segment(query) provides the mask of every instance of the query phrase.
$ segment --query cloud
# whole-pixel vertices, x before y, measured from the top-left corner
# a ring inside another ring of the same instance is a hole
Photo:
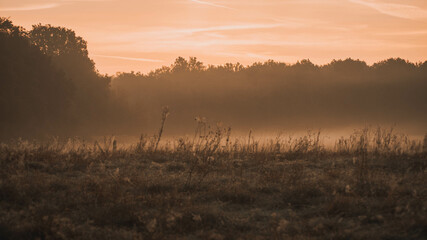
[[[209,39],[216,38],[227,38],[221,33],[226,31],[230,32],[240,30],[268,29],[281,27],[284,25],[276,23],[274,24],[251,24],[229,25],[222,25],[209,27],[191,28],[163,28],[150,30],[146,30],[116,34],[106,34],[103,32],[93,33],[92,37],[96,43],[122,43],[127,44],[133,42],[157,41],[158,42],[168,40],[178,42],[187,38],[202,37],[202,38],[209,37]]]
[[[410,19],[414,20],[419,19],[423,19],[427,18],[427,10],[425,10],[416,6],[401,4],[389,3],[385,3],[376,1],[360,0],[348,0],[351,2],[357,4],[363,5],[371,8],[383,14],[384,14],[395,17],[406,19]]]
[[[61,2],[112,2],[116,0],[114,0],[61,0]]]
[[[134,61],[149,62],[163,62],[162,60],[152,59],[143,58],[139,58],[127,57],[119,56],[103,55],[93,54],[90,56],[98,57],[111,58],[115,59],[128,60]]]
[[[190,0],[190,1],[198,4],[210,6],[215,7],[229,9],[233,9],[233,8],[218,4],[205,1],[195,0]]]
[[[49,9],[58,7],[68,3],[73,4],[71,3],[84,2],[111,2],[116,0],[61,0],[60,3],[46,3],[42,4],[42,3],[35,5],[36,4],[30,5],[26,5],[14,7],[0,7],[0,11],[32,11]]]
[[[229,25],[217,26],[201,28],[196,28],[179,30],[177,31],[182,32],[194,33],[201,32],[208,32],[223,31],[240,30],[261,29],[266,29],[280,27],[284,25],[282,24],[245,24],[241,25]]]
[[[400,31],[392,32],[376,33],[376,35],[383,36],[412,36],[427,35],[427,31],[425,30],[421,30],[417,31]]]
[[[54,8],[60,6],[60,4],[56,3],[48,3],[46,4],[34,5],[30,5],[18,7],[10,7],[0,8],[0,11],[26,11],[41,10]]]
[[[219,56],[231,57],[239,59],[248,59],[246,58],[254,59],[258,60],[265,61],[273,59],[284,59],[289,57],[291,56],[279,55],[275,55],[267,54],[269,55],[264,54],[249,52],[240,53],[230,52],[213,52],[212,55]]]
[[[207,33],[220,32],[238,30],[244,30],[265,29],[269,29],[276,28],[284,26],[284,24],[277,23],[271,24],[258,24],[248,23],[250,24],[226,25],[222,25],[209,27],[191,28],[185,28],[179,29],[173,28],[169,28],[153,31],[147,31],[132,33],[130,34],[134,36],[125,36],[128,37],[137,37],[139,36],[144,37],[148,36],[159,37],[163,36],[168,38],[172,38],[199,33]]]

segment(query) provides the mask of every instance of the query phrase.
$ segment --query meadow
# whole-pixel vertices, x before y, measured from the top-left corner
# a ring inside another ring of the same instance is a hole
[[[300,138],[282,135],[260,142],[250,134],[245,138],[232,138],[230,128],[207,126],[200,121],[194,137],[177,138],[172,141],[161,140],[162,130],[154,137],[142,135],[139,141],[130,146],[122,146],[112,136],[101,141],[90,142],[75,138],[64,141],[53,139],[48,142],[16,140],[0,144],[0,239],[247,239],[422,239],[427,237],[427,171],[427,141],[412,140],[390,129],[374,128],[355,130],[352,135],[337,139],[335,146],[324,146],[320,132],[309,132]]]
[[[149,72],[124,72],[119,65],[115,75],[104,74],[99,71],[92,56],[115,60],[137,61],[146,66],[147,56],[129,41],[122,41],[132,49],[119,56],[112,44],[102,51],[100,47],[89,56],[88,42],[71,29],[40,22],[38,15],[28,30],[0,16],[0,239],[213,239],[427,239],[427,136],[416,139],[390,128],[372,127],[357,129],[347,136],[333,138],[333,142],[326,143],[324,132],[308,131],[304,136],[298,133],[307,128],[341,129],[360,126],[364,123],[386,126],[393,124],[407,130],[407,135],[420,136],[427,130],[427,61],[421,61],[424,42],[415,57],[408,52],[414,45],[406,37],[426,32],[408,26],[403,33],[394,21],[389,25],[398,32],[383,33],[385,19],[378,19],[382,30],[371,32],[388,39],[395,35],[405,37],[391,41],[393,47],[403,47],[394,53],[385,47],[386,56],[402,55],[416,62],[398,58],[379,60],[382,41],[374,41],[363,26],[357,35],[369,37],[369,41],[354,39],[364,49],[358,49],[350,43],[348,50],[329,40],[353,38],[346,29],[344,37],[335,37],[323,28],[317,30],[328,35],[318,43],[314,37],[308,45],[320,47],[311,50],[323,59],[340,56],[363,57],[366,61],[352,58],[334,59],[319,65],[306,59],[291,63],[269,60],[243,65],[230,56],[223,65],[212,65],[213,59],[205,59],[205,52],[192,45],[178,53],[203,55],[206,64],[193,57],[177,57],[171,65],[158,66]],[[78,27],[75,23],[88,8],[66,8],[79,10],[79,14],[54,14],[61,17],[72,16],[70,25],[82,30],[82,35],[99,35],[105,40],[123,36],[110,31],[101,35],[95,26]],[[164,33],[175,38],[175,32],[188,36],[216,29],[178,30],[173,25]],[[168,47],[178,45],[167,40],[160,54],[152,52],[159,64],[169,61]],[[249,30],[246,25],[236,27],[233,23],[214,31],[229,32],[236,36]],[[155,12],[145,6],[133,7],[140,20],[141,10],[148,8],[150,21],[137,21],[153,25]],[[158,130],[158,109],[170,105],[171,115],[168,119],[169,108],[163,108],[160,128],[155,135],[138,135]],[[346,50],[341,54],[328,55],[330,51],[322,45],[326,38],[333,48]],[[128,26],[110,14],[101,14],[116,22],[112,25],[103,22],[103,27]],[[389,4],[406,6],[411,12],[423,14],[427,12],[411,5]],[[264,24],[250,24],[257,29],[256,36],[264,35]],[[339,17],[328,11],[327,27]],[[305,44],[292,40],[298,46],[284,54],[291,55]],[[178,18],[167,14],[174,24],[187,25]],[[137,137],[130,145],[122,140],[121,136]],[[207,120],[224,122],[228,127],[207,124]],[[271,137],[259,139],[250,128]],[[276,129],[288,129],[284,134],[270,135]],[[355,22],[348,29],[372,24]],[[216,55],[222,54],[219,49],[206,46]],[[245,34],[238,38],[251,41],[255,38]],[[280,53],[280,46],[275,44],[271,53]],[[61,1],[70,5],[89,1]],[[339,32],[346,28],[345,21],[340,21]],[[119,137],[97,138],[114,133]],[[357,14],[357,20],[372,18]],[[163,135],[166,120],[168,137]],[[30,12],[30,8],[10,8]],[[138,45],[154,46],[138,40]],[[311,53],[292,57],[309,57]],[[166,5],[162,2],[159,6],[164,10]],[[199,4],[206,1],[187,1]],[[206,44],[197,37],[197,43]],[[194,115],[197,125],[194,132]]]

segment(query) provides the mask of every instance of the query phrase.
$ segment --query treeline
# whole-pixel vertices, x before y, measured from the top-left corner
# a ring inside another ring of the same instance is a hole
[[[112,88],[127,98],[133,109],[142,109],[148,126],[153,127],[158,123],[158,111],[162,105],[169,105],[172,110],[170,128],[178,133],[187,132],[194,128],[194,116],[202,116],[213,121],[221,121],[235,129],[246,131],[250,128],[271,131],[282,129],[302,130],[309,128],[325,128],[362,127],[366,124],[395,124],[401,127],[422,133],[427,130],[427,61],[423,63],[412,63],[399,58],[382,61],[369,66],[363,61],[350,59],[342,60],[334,60],[328,64],[320,66],[314,64],[307,60],[303,60],[294,64],[288,64],[272,61],[245,66],[238,64],[227,64],[220,66],[205,66],[195,58],[186,59],[179,57],[171,67],[163,67],[147,74],[135,73],[120,73],[112,80]]]
[[[0,18],[0,137],[4,139],[15,137],[42,137],[55,135],[64,136],[95,134],[102,134],[113,131],[114,126],[124,122],[125,109],[111,91],[110,87],[111,77],[99,74],[95,68],[95,64],[88,56],[87,45],[86,41],[76,35],[74,31],[64,28],[38,24],[29,31],[14,25],[8,18]]]
[[[114,76],[101,75],[96,69],[94,63],[88,56],[87,43],[72,30],[48,25],[34,25],[30,31],[14,25],[9,19],[0,18],[0,138],[86,135],[130,134],[135,135],[154,131],[159,125],[161,107],[168,105],[172,111],[167,123],[167,132],[175,134],[191,133],[195,126],[194,117],[207,117],[212,122],[221,121],[227,126],[245,131],[250,128],[262,130],[319,128],[354,126],[366,124],[396,124],[413,128],[425,133],[427,126],[427,63],[412,63],[402,59],[389,59],[369,66],[364,61],[350,59],[333,61],[328,64],[320,66],[305,60],[292,64],[269,61],[248,66],[230,63],[219,66],[207,66],[193,57],[187,60],[180,57],[169,67],[165,66],[146,74],[137,72],[119,73]]]

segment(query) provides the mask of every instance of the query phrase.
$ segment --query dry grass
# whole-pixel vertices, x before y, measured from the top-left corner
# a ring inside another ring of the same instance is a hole
[[[211,128],[199,119],[199,126],[193,139],[182,138],[168,144],[158,144],[159,137],[141,137],[140,142],[129,148],[120,148],[114,139],[107,139],[102,143],[91,144],[76,139],[65,142],[53,141],[45,144],[18,140],[0,146],[0,239],[249,239],[421,239],[427,237],[427,191],[426,178],[427,154],[422,143],[411,140],[388,129],[363,129],[346,138],[340,139],[332,150],[324,146],[317,133],[310,133],[304,137],[294,139],[281,137],[262,143],[256,141],[250,136],[246,139],[230,139],[230,130],[219,127]]]

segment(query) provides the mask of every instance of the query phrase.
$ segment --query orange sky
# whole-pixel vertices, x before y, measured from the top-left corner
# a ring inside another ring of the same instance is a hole
[[[177,56],[195,56],[206,64],[222,64],[228,62],[239,62],[245,65],[270,59],[291,63],[308,58],[315,63],[322,64],[335,59],[351,57],[364,60],[370,63],[392,57],[401,57],[415,62],[427,60],[427,0],[227,0],[52,0],[0,0],[0,16],[9,17],[17,25],[30,29],[32,24],[41,23],[70,28],[88,41],[89,52],[100,72],[113,74],[119,71],[137,71],[146,72],[163,65],[170,65]]]

